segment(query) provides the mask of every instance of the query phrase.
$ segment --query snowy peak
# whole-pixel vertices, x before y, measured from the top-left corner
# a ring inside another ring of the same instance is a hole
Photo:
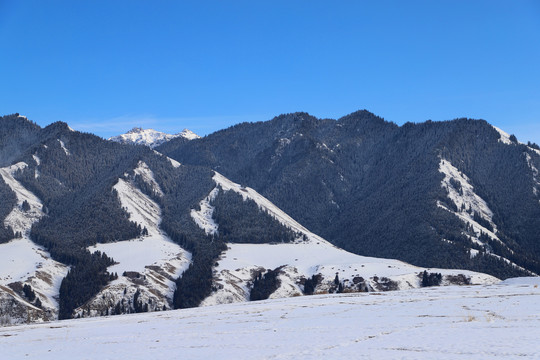
[[[143,129],[139,127],[135,127],[127,132],[127,133],[109,138],[109,140],[125,144],[145,145],[154,148],[172,139],[180,137],[190,140],[196,139],[201,137],[186,128],[182,132],[175,134],[169,134],[151,129]]]
[[[183,131],[174,135],[176,137],[183,137],[189,140],[197,139],[201,137],[188,129],[184,129]]]

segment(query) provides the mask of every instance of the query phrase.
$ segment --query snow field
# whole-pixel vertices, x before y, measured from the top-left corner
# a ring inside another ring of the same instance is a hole
[[[309,296],[238,304],[121,316],[12,327],[0,329],[0,346],[5,357],[10,359],[37,358],[45,360],[62,358],[77,359],[96,357],[103,359],[168,359],[175,355],[190,359],[398,359],[539,359],[538,332],[540,325],[540,290],[537,283],[528,285],[519,281],[513,285],[442,287],[389,292]]]

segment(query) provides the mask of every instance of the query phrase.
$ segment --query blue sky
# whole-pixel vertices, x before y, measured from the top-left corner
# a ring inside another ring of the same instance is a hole
[[[484,119],[525,141],[540,142],[540,1],[270,1],[10,1],[0,0],[0,114],[19,112],[43,126],[58,120],[67,121],[73,128],[107,137],[124,132],[136,125],[176,133],[186,127],[204,135],[239,122],[266,120],[282,113],[304,111],[318,117],[337,118],[359,109],[367,109],[398,124],[465,117]]]

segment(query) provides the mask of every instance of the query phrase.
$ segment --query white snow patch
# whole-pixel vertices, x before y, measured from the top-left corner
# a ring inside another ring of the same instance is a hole
[[[500,137],[498,141],[508,145],[512,145],[513,143],[510,139],[510,135],[504,131],[499,128],[492,125],[492,126],[500,135]],[[540,155],[540,150],[527,146],[528,149]],[[520,141],[518,141],[519,144],[526,145],[528,145]]]
[[[4,226],[12,228],[14,232],[19,232],[28,238],[32,224],[36,222],[44,215],[42,211],[42,203],[36,196],[25,188],[14,178],[14,174],[19,170],[25,169],[28,165],[22,162],[16,164],[9,167],[0,168],[0,176],[2,176],[7,185],[15,192],[17,199],[17,205],[6,218],[4,221]],[[23,211],[22,204],[26,201],[29,205],[30,209],[27,211]]]
[[[474,192],[474,187],[470,184],[470,180],[466,175],[461,172],[447,160],[441,159],[439,166],[439,171],[445,175],[441,185],[448,192],[448,196],[455,205],[459,211],[455,212],[438,201],[438,206],[454,214],[464,222],[471,225],[476,236],[469,236],[474,243],[484,244],[477,239],[481,233],[487,234],[491,239],[501,242],[496,234],[497,230],[497,225],[492,221],[493,213],[484,199],[483,199]],[[490,230],[476,222],[473,217],[474,211],[492,226],[493,231]],[[452,184],[452,181],[459,183],[461,190],[456,189]]]
[[[444,287],[377,293],[309,296],[166,312],[149,313],[12,327],[1,329],[2,356],[7,359],[20,359],[24,358],[47,360],[88,358],[90,353],[102,359],[169,359],[173,353],[188,359],[280,359],[286,360],[317,359],[490,359],[539,359],[538,330],[540,326],[540,290],[532,285],[491,285],[484,286]]]
[[[188,129],[185,129],[181,132],[176,134],[176,136],[178,136],[183,137],[189,140],[192,140],[200,138],[201,137]]]
[[[501,129],[492,125],[492,126],[500,135],[500,137],[498,141],[503,143],[507,145],[512,145],[513,143],[510,139],[510,135]]]
[[[33,155],[32,155],[34,160],[37,166],[38,164],[38,167],[41,163],[41,161],[39,157],[35,154]]]
[[[71,154],[67,148],[66,148],[65,144],[62,140],[58,139],[57,140],[60,144],[61,147],[67,156],[71,155]]]
[[[161,189],[161,188],[155,179],[153,172],[151,170],[145,162],[139,161],[137,168],[134,169],[134,173],[137,175],[141,176],[144,182],[152,187],[152,188],[156,193],[160,197],[164,195],[162,190]]]
[[[309,240],[327,242],[319,236],[312,233],[267,199],[250,187],[245,187],[233,182],[217,172],[214,173],[213,180],[225,191],[231,190],[241,195],[244,200],[249,199],[254,201],[258,206],[282,224],[295,232],[305,235]]]
[[[166,157],[167,159],[171,164],[174,168],[178,168],[181,167],[181,163],[180,163],[177,161],[155,150],[153,150],[155,154]]]
[[[134,221],[142,227],[147,229],[150,235],[159,235],[160,233],[158,226],[161,221],[161,210],[157,204],[145,194],[144,194],[133,184],[122,179],[119,179],[117,183],[113,188],[117,191],[122,207],[126,209],[130,216],[130,221]]]
[[[212,217],[215,209],[211,204],[219,192],[219,188],[215,187],[208,196],[199,203],[200,208],[199,212],[194,209],[191,209],[191,215],[192,219],[196,222],[199,227],[204,230],[207,235],[212,235],[217,234],[218,226]]]

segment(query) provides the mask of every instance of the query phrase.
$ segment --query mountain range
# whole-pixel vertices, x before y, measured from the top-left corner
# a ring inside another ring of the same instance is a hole
[[[499,278],[540,273],[540,193],[540,152],[536,144],[526,144],[482,121],[465,119],[398,126],[363,110],[337,120],[317,119],[305,113],[285,114],[266,122],[240,124],[201,138],[194,135],[168,137],[152,130],[136,129],[111,141],[73,130],[61,121],[42,128],[18,114],[0,117],[0,247],[0,322],[10,323],[152,311],[328,292],[377,291],[450,284],[493,283]]]

